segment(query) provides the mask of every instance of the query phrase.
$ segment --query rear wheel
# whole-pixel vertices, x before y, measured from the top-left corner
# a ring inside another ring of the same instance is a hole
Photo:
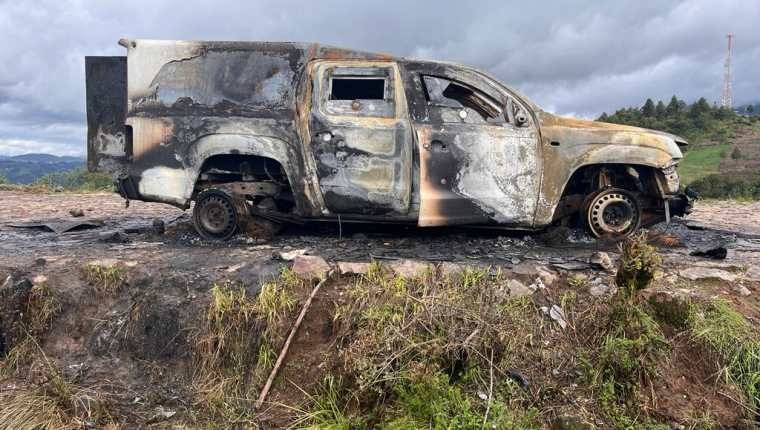
[[[226,240],[233,236],[237,230],[240,217],[239,206],[235,201],[233,197],[223,191],[215,189],[210,189],[198,194],[193,212],[193,223],[199,235],[203,238],[209,240]]]
[[[641,223],[642,213],[641,205],[635,195],[626,190],[617,188],[607,188],[589,196],[585,208],[587,227],[597,237],[624,237],[630,235],[638,229]]]

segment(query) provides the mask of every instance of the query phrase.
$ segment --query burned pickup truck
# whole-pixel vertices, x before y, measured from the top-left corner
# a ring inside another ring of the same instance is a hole
[[[89,170],[112,173],[123,198],[166,203],[187,209],[193,205],[193,220],[200,235],[208,239],[228,239],[244,225],[270,231],[283,223],[322,220],[345,222],[390,222],[432,226],[473,225],[520,229],[540,229],[555,223],[581,223],[597,236],[629,234],[640,227],[686,214],[690,200],[680,192],[676,168],[685,140],[671,134],[625,126],[559,117],[541,110],[523,95],[478,69],[447,63],[415,60],[312,44],[253,42],[214,42],[121,40],[127,56],[86,58]]]

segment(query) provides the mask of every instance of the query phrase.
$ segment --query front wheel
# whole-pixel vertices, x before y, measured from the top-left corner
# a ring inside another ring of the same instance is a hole
[[[585,218],[589,229],[596,237],[625,237],[636,231],[641,224],[642,212],[641,206],[636,196],[627,190],[615,188],[606,188],[589,196],[585,209],[586,214]]]

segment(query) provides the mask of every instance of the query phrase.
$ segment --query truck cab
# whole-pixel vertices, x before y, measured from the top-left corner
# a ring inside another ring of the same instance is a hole
[[[448,63],[411,60],[314,44],[259,42],[209,42],[122,40],[127,57],[87,57],[88,168],[111,173],[123,198],[161,202],[192,210],[198,234],[208,239],[227,239],[243,228],[273,232],[280,223],[318,220],[413,223],[420,226],[477,225],[536,230],[558,222],[582,223],[596,236],[627,235],[642,226],[687,213],[689,199],[680,193],[676,169],[684,140],[662,132],[559,117],[543,111],[526,97],[477,69]]]

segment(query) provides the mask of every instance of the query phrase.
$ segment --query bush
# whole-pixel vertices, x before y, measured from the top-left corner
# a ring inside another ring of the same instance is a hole
[[[111,176],[103,173],[90,172],[83,168],[80,168],[69,171],[60,173],[51,173],[44,176],[35,181],[31,186],[51,190],[76,191],[94,192],[97,191],[113,191],[113,180]]]
[[[690,186],[698,192],[700,196],[705,198],[728,199],[760,199],[760,173],[751,173],[753,174],[743,176],[722,174],[718,175],[710,175],[692,182]]]

